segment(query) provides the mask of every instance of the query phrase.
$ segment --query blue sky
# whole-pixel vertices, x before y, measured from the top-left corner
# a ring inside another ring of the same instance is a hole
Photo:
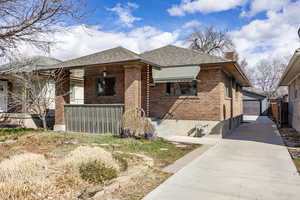
[[[89,13],[88,17],[80,24],[67,25],[61,28],[68,28],[69,31],[64,33],[57,33],[52,37],[61,41],[51,50],[51,56],[64,60],[70,59],[117,46],[123,46],[138,53],[160,47],[168,44],[172,44],[184,47],[188,45],[184,41],[189,33],[190,33],[196,28],[200,29],[204,27],[212,26],[222,30],[226,29],[234,41],[237,51],[242,58],[246,58],[251,66],[253,66],[262,59],[287,57],[291,56],[295,49],[300,47],[297,34],[297,30],[300,26],[300,0],[138,0],[122,0],[118,1],[106,0],[87,0],[87,7],[86,9]],[[24,52],[30,52],[32,55],[38,53],[28,49]]]
[[[128,1],[125,0],[121,1],[102,1],[93,1],[89,0],[88,9],[91,10],[95,9],[95,10],[88,19],[89,23],[102,26],[104,30],[108,30],[117,29],[116,24],[111,22],[118,20],[118,16],[114,13],[107,9],[115,7],[118,3],[122,6],[124,6],[129,2],[138,5],[138,9],[132,9],[132,15],[142,19],[135,22],[134,23],[135,26],[153,26],[165,31],[171,31],[179,28],[189,21],[193,20],[197,20],[202,23],[202,26],[214,26],[223,29],[233,30],[238,28],[248,23],[254,19],[262,19],[266,16],[264,14],[260,14],[252,18],[240,17],[240,14],[243,9],[242,7],[238,7],[227,11],[217,12],[205,14],[200,12],[191,14],[184,16],[171,16],[168,11],[168,10],[172,5],[179,4],[181,0],[170,0],[164,1],[160,0],[156,0]]]

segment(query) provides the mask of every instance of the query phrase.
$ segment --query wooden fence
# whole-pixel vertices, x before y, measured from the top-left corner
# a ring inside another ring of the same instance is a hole
[[[92,133],[101,133],[105,134],[106,133],[117,134],[119,135],[121,131],[121,121],[123,113],[124,108],[124,104],[68,104],[64,106],[65,110],[65,118],[66,130],[71,132]]]
[[[278,102],[274,103],[271,103],[270,109],[272,118],[273,118],[279,127],[283,127],[288,125],[288,103],[286,102]]]

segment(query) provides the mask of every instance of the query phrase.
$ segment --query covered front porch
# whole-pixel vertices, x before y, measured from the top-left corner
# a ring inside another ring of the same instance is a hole
[[[152,67],[148,64],[141,62],[124,62],[126,63],[104,65],[64,68],[64,83],[56,86],[55,103],[55,123],[54,130],[59,131],[98,133],[108,133],[119,134],[121,129],[121,120],[123,113],[131,109],[142,108],[148,117],[149,115],[149,86],[151,69]],[[84,80],[83,104],[76,104],[70,103],[70,96],[72,95],[70,81],[70,77],[75,75]]]

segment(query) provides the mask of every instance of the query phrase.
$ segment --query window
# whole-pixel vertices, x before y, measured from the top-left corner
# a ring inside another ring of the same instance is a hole
[[[240,87],[238,83],[236,83],[236,91],[235,95],[236,99],[239,97]]]
[[[98,78],[97,81],[97,96],[114,96],[116,94],[115,89],[116,78],[114,77],[104,77],[102,78]]]
[[[231,82],[231,78],[226,76],[225,81],[225,96],[231,98],[232,96],[232,91]]]
[[[166,95],[169,96],[197,96],[197,82],[195,81],[191,82],[185,82],[171,83],[167,83],[166,86]]]

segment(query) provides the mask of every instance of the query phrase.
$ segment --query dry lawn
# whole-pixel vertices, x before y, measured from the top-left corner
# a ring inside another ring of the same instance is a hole
[[[146,165],[143,160],[133,155],[132,153],[142,154],[149,158],[153,158],[155,165],[152,167],[144,167],[146,171],[130,178],[130,183],[126,184],[122,183],[123,187],[106,192],[107,199],[112,198],[118,198],[122,200],[139,200],[171,175],[161,171],[162,168],[198,147],[198,145],[187,145],[183,148],[168,142],[160,140],[149,141],[145,140],[123,139],[110,136],[82,134],[71,134],[46,132],[40,133],[36,132],[20,133],[19,131],[17,139],[3,141],[0,145],[0,200],[42,200],[53,199],[57,200],[74,199],[89,199],[98,192],[107,187],[109,183],[94,185],[87,182],[82,179],[79,174],[78,169],[81,164],[96,160],[104,163],[108,166],[118,170],[119,176],[130,176],[130,170],[138,166]],[[113,154],[121,155],[123,159],[127,163],[128,167],[126,171],[119,170],[124,167],[114,158]],[[13,133],[8,136],[0,136],[1,137],[14,138]]]

